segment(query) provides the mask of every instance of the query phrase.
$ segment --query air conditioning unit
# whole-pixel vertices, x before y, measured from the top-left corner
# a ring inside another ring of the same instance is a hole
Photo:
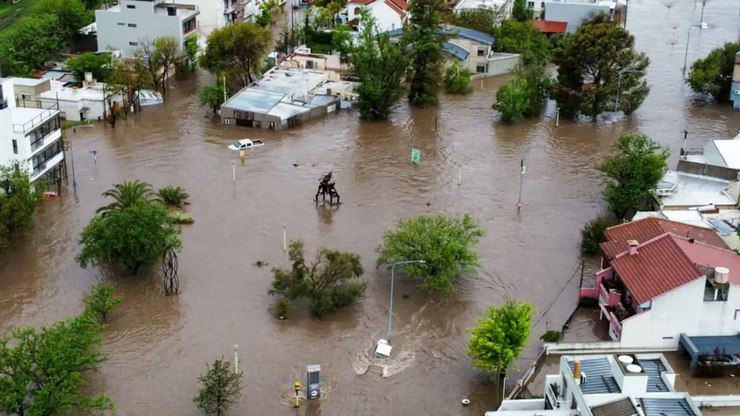
[[[734,95],[740,95],[740,89],[734,89],[733,92]]]
[[[8,103],[7,99],[0,99],[0,110],[4,109],[8,107]]]

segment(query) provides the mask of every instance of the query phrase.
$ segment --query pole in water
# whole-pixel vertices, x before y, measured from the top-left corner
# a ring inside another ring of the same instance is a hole
[[[283,223],[283,248],[284,252],[287,251],[287,238],[286,223]]]
[[[235,365],[234,369],[235,373],[238,373],[238,360],[239,362],[238,355],[238,344],[234,344],[234,365]]]
[[[236,170],[235,166],[235,162],[232,162],[232,181],[235,182]]]
[[[522,192],[523,176],[526,171],[526,167],[524,164],[524,159],[522,159],[520,163],[520,169],[521,167],[520,175],[519,196],[517,204],[517,209],[519,210],[521,209],[523,205],[521,201],[522,197]]]
[[[560,110],[559,107],[556,107],[556,127],[560,126],[559,125],[559,114]]]
[[[458,186],[462,185],[461,184],[462,170],[462,166],[459,167],[458,182]]]

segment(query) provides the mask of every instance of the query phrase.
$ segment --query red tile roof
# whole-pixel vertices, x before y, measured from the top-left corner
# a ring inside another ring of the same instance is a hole
[[[542,20],[531,20],[532,24],[536,27],[543,33],[567,33],[567,22],[552,21]]]
[[[740,285],[740,256],[733,251],[722,249],[697,241],[691,242],[691,240],[674,236],[673,238],[682,250],[694,264],[711,268],[722,267],[729,269],[729,281],[735,285]]]
[[[376,0],[349,0],[348,3],[352,4],[356,4],[367,5],[374,2]]]
[[[667,232],[683,237],[693,238],[698,241],[723,249],[730,249],[718,234],[711,229],[653,217],[649,217],[640,220],[627,223],[608,228],[605,232],[606,242],[602,243],[600,246],[605,256],[610,259],[623,252],[628,248],[627,240],[636,240],[640,243],[653,239]]]
[[[671,233],[665,233],[638,246],[637,254],[631,255],[626,251],[620,254],[610,262],[612,266],[636,301],[641,304],[681,286],[691,282],[703,275],[694,265],[675,240]]]
[[[401,16],[402,18],[406,16],[406,10],[408,9],[408,5],[405,1],[401,0],[385,0],[384,3],[388,6],[395,12]]]

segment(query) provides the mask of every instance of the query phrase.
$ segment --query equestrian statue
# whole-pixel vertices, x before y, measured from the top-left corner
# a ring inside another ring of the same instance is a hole
[[[325,202],[325,198],[327,194],[330,196],[330,204],[334,204],[333,200],[336,196],[337,202],[339,205],[340,197],[338,193],[335,188],[335,183],[332,179],[332,171],[327,174],[319,178],[319,183],[317,192],[315,196],[315,202],[318,202],[319,195],[322,195],[322,201]]]

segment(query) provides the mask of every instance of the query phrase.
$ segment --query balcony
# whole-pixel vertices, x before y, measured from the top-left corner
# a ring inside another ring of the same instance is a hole
[[[22,110],[18,111],[18,117],[21,121],[13,124],[13,131],[16,133],[20,133],[25,134],[35,128],[47,121],[58,113],[59,108],[57,103],[49,102],[44,102],[33,100],[19,100],[17,104],[16,108],[21,109],[37,109],[37,111]]]

